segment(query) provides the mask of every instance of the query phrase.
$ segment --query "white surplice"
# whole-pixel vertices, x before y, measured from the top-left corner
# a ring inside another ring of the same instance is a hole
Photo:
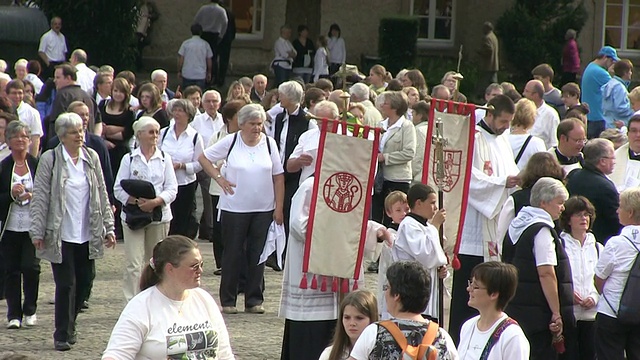
[[[640,161],[629,159],[629,144],[627,143],[616,150],[615,153],[616,162],[613,173],[609,177],[615,185],[618,191],[621,192],[627,188],[640,186]]]
[[[516,176],[519,172],[509,142],[504,135],[497,135],[491,134],[478,125],[476,131],[472,172],[469,191],[468,204],[461,239],[460,254],[476,256],[483,256],[486,260],[499,260],[497,245],[503,241],[497,238],[497,228],[498,216],[508,196],[514,188],[509,189],[505,188],[507,176]],[[495,255],[489,251],[489,246],[495,246]],[[491,240],[493,244],[489,244]]]

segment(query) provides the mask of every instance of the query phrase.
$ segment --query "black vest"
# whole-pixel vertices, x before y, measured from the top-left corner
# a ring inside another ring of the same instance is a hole
[[[520,210],[525,206],[530,206],[530,201],[531,187],[525,188],[514,192],[511,196],[513,197],[514,203],[514,216],[517,216]]]
[[[286,110],[276,116],[275,125],[274,138],[278,147],[280,154],[284,151],[285,157],[285,183],[295,183],[297,188],[301,171],[294,173],[289,173],[286,169],[286,163],[296,146],[301,135],[309,129],[309,119],[306,118],[304,110],[300,108],[297,115],[290,115],[287,121],[288,123],[288,129],[284,149],[280,149],[280,139],[284,125],[283,120],[286,113]]]
[[[562,242],[554,229],[543,223],[534,223],[524,231],[515,246],[507,234],[503,243],[503,261],[515,265],[519,272],[516,294],[505,310],[507,314],[518,322],[527,336],[544,331],[549,331],[549,323],[552,315],[541,286],[533,252],[534,238],[543,227],[549,228],[554,239],[557,262],[555,269],[558,285],[558,293],[562,318],[565,327],[574,327],[575,319],[573,312],[573,289],[571,268]]]

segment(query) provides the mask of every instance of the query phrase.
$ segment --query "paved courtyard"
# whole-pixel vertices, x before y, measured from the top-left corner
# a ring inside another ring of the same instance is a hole
[[[0,327],[0,356],[14,352],[31,355],[38,359],[99,359],[108,341],[112,328],[125,304],[121,288],[121,278],[124,261],[124,247],[121,243],[115,250],[107,250],[103,259],[96,262],[97,274],[89,309],[78,316],[78,343],[69,352],[56,352],[53,348],[53,338],[54,322],[53,315],[54,305],[47,303],[53,298],[54,286],[49,263],[43,262],[37,315],[39,323],[37,327],[14,330],[6,329],[4,320]],[[225,315],[233,349],[238,359],[279,359],[284,320],[277,317],[280,294],[282,274],[268,268],[265,272],[265,305],[266,313],[262,315],[252,315],[241,313],[234,315]],[[202,279],[202,287],[207,290],[218,300],[217,292],[220,277],[212,275],[214,263],[211,243],[200,242],[199,245],[205,261],[205,273]],[[6,304],[3,300],[0,304],[0,316],[4,319],[6,312]],[[375,276],[367,274],[367,285],[375,286]],[[242,310],[242,294],[237,302]]]

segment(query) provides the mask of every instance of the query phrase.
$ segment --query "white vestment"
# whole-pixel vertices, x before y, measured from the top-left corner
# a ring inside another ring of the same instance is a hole
[[[508,196],[516,188],[509,189],[505,187],[508,176],[516,176],[520,171],[515,163],[511,147],[505,136],[491,134],[481,127],[477,125],[476,130],[472,171],[472,177],[470,183],[468,203],[461,239],[460,254],[475,256],[484,256],[485,260],[499,260],[498,251],[498,245],[503,240],[497,238],[497,222],[500,211]],[[490,246],[495,246],[495,254],[489,251],[489,241],[495,242]]]
[[[404,218],[399,227],[396,241],[393,246],[392,251],[392,255],[394,262],[404,260],[417,261],[429,272],[431,279],[431,295],[427,306],[422,313],[437,318],[441,315],[438,312],[438,300],[439,296],[438,283],[438,268],[447,264],[447,258],[439,242],[439,234],[437,229],[429,223],[423,224],[410,215]]]
[[[629,159],[629,144],[627,143],[616,150],[615,153],[616,162],[613,173],[609,177],[615,185],[618,191],[621,192],[627,188],[640,186],[640,161]]]

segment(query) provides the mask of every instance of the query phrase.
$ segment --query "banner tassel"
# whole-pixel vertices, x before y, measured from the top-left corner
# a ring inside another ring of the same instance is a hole
[[[341,292],[345,294],[349,292],[349,279],[346,279],[346,278],[342,280],[342,287]]]
[[[326,276],[322,276],[321,286],[320,288],[322,292],[326,292],[327,290],[327,278]]]
[[[452,266],[454,270],[459,270],[461,266],[460,260],[458,259],[457,254],[455,254],[453,255]]]
[[[338,290],[338,279],[337,277],[333,277],[332,286],[332,292],[336,293]]]
[[[308,288],[307,279],[307,274],[305,273],[304,272],[301,280],[299,288],[300,287],[302,289],[306,289]]]
[[[316,275],[314,274],[312,278],[312,280],[310,288],[314,290],[316,290],[318,288],[318,284]]]

